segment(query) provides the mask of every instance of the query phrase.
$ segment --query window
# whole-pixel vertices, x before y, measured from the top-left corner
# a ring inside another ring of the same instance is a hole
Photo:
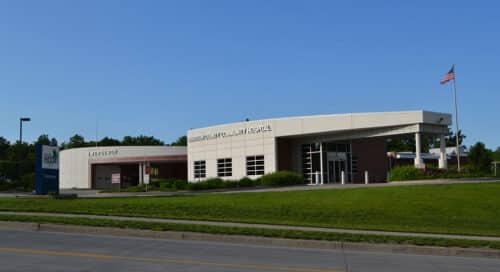
[[[354,156],[352,158],[352,172],[353,174],[357,174],[358,172],[358,158]]]
[[[194,164],[194,177],[197,178],[205,178],[206,176],[206,161],[204,160],[200,160],[202,161],[195,161]]]
[[[264,174],[264,156],[260,155],[261,156],[249,156],[246,158],[247,176],[265,175]]]
[[[225,158],[223,159],[218,159],[217,162],[217,169],[218,177],[227,177],[232,176],[232,159],[230,158]]]

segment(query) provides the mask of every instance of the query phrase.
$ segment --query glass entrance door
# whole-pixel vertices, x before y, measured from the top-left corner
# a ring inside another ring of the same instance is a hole
[[[348,176],[347,169],[347,161],[345,160],[329,160],[328,163],[328,182],[331,183],[340,183],[342,179],[342,172],[344,173],[346,181],[347,181],[347,174]]]

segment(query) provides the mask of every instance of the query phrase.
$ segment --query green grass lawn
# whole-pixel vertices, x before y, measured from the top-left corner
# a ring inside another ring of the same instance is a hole
[[[14,199],[6,198],[0,199],[0,211],[23,211],[94,214],[208,220],[278,224],[362,229],[446,233],[500,236],[500,183],[483,183],[481,184],[464,184],[413,186],[304,191],[227,194],[168,197],[87,199],[65,200],[33,199]]]
[[[383,243],[434,246],[447,247],[480,248],[500,249],[500,242],[494,241],[484,241],[456,239],[398,236],[392,236],[340,233],[333,233],[309,231],[271,229],[217,226],[188,224],[146,222],[128,221],[124,221],[104,219],[69,218],[50,216],[0,215],[0,221],[7,221],[47,223],[87,226],[138,229],[160,231],[176,231],[231,235],[255,236],[294,239],[316,240],[346,242]]]

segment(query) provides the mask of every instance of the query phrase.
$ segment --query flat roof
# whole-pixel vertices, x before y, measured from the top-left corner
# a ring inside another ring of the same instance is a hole
[[[420,124],[424,124],[442,127],[451,125],[451,114],[420,110],[414,111],[382,112],[360,113],[332,114],[289,117],[276,118],[239,122],[224,124],[189,130],[188,137],[204,137],[210,134],[230,132],[234,130],[263,129],[271,130],[274,137],[278,137],[309,134],[355,130],[371,129],[387,127],[399,127]]]

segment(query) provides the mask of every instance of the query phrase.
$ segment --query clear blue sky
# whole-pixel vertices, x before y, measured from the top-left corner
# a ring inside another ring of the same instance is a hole
[[[500,3],[496,1],[236,1],[38,1],[12,1],[0,1],[0,134],[13,142],[18,136],[18,117],[27,116],[34,119],[25,126],[25,139],[31,141],[44,133],[63,142],[77,132],[89,140],[95,139],[96,118],[99,125],[99,135],[120,138],[126,135],[152,135],[169,143],[185,133],[187,129],[244,120],[300,115],[357,112],[411,110],[422,109],[443,112],[453,112],[451,85],[441,86],[439,82],[452,64],[456,64],[457,83],[461,126],[467,137],[467,146],[482,140],[492,149],[500,145],[500,91],[498,82],[500,62]]]

